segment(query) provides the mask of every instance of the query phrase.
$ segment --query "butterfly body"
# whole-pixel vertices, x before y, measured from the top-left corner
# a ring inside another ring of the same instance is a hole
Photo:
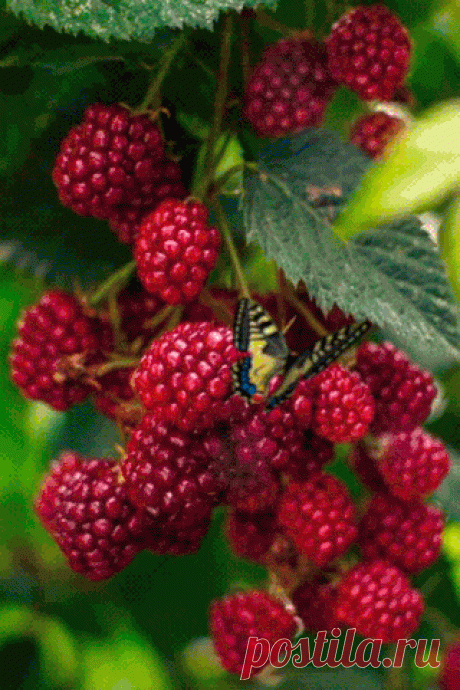
[[[249,352],[248,356],[233,365],[234,390],[252,402],[257,402],[266,395],[269,383],[273,376],[284,371],[289,353],[288,347],[284,337],[268,313],[256,302],[247,298],[243,298],[239,301],[235,318],[233,335],[235,347],[242,352]]]

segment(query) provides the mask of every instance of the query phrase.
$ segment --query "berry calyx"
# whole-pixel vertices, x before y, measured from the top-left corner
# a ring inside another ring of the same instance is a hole
[[[280,639],[285,638],[292,639],[296,631],[296,622],[294,616],[286,610],[281,602],[265,592],[260,590],[254,590],[225,597],[212,603],[210,611],[210,628],[213,644],[222,665],[230,673],[241,674],[246,653],[249,637],[265,638],[269,641],[270,646]],[[251,677],[260,672],[264,666],[251,669]]]
[[[380,158],[391,141],[405,126],[403,121],[399,118],[393,117],[384,112],[375,112],[363,116],[356,121],[353,125],[350,132],[350,139],[353,144],[366,153],[372,158]]]
[[[186,431],[197,431],[213,427],[223,402],[231,392],[232,384],[231,364],[241,358],[241,353],[234,348],[231,330],[225,327],[216,326],[208,322],[182,323],[153,342],[145,352],[133,377],[134,386],[146,408],[155,412],[158,420],[170,423]]]
[[[208,213],[206,207],[200,202],[191,200],[184,202],[171,198],[163,201],[158,205],[155,211],[143,219],[135,242],[135,256],[140,280],[148,291],[158,296],[168,304],[186,303],[196,298],[206,281],[217,260],[221,241],[218,229],[207,225]]]
[[[364,100],[390,100],[396,91],[403,83],[408,72],[411,52],[411,46],[407,30],[396,16],[385,5],[375,5],[368,7],[358,6],[345,13],[333,26],[326,43],[329,70],[334,79],[354,91]]]
[[[409,638],[418,627],[424,608],[423,600],[419,591],[412,588],[408,579],[399,569],[385,561],[377,560],[369,563],[361,563],[353,567],[344,577],[337,587],[337,598],[334,612],[339,621],[350,627],[356,628],[357,632],[364,637],[380,640],[384,643],[396,642],[401,638]]]
[[[327,70],[325,48],[303,36],[282,39],[266,49],[260,62],[255,68],[248,82],[245,94],[244,113],[258,135],[268,137],[278,137],[297,132],[309,126],[318,126],[322,121],[325,109],[337,87]]]
[[[59,460],[53,463],[51,471],[44,481],[35,503],[35,509],[43,524],[55,540],[67,558],[71,568],[93,581],[106,579],[125,568],[139,551],[147,545],[152,522],[147,513],[134,507],[128,499],[124,486],[119,483],[118,470],[114,462],[104,458],[84,458],[74,452],[68,451],[61,454]]]
[[[436,395],[436,391],[431,374],[412,363],[406,354],[390,343],[378,344],[366,341],[362,343],[357,352],[356,369],[370,389],[375,402],[375,414],[371,426],[373,433],[408,431],[423,423],[430,413],[432,403]]]
[[[359,440],[367,433],[369,425],[374,415],[374,401],[368,387],[356,372],[350,372],[339,364],[329,366],[314,379],[315,391],[312,428],[316,434],[334,443],[345,443]]]
[[[333,476],[323,473],[319,473],[307,482],[303,483],[290,482],[281,498],[278,516],[278,520],[299,551],[309,557],[317,566],[322,567],[345,552],[357,536],[354,507],[346,486]]]
[[[410,573],[417,573],[429,567],[438,558],[441,547],[444,524],[444,517],[442,511],[434,507],[415,502],[404,503],[390,496],[378,494],[373,497],[360,525],[359,544],[364,555],[368,560],[382,559],[390,561],[404,571]]]
[[[85,377],[85,365],[98,354],[100,343],[96,320],[86,315],[82,306],[73,295],[60,290],[51,290],[43,295],[39,302],[25,310],[18,324],[18,337],[13,341],[10,357],[11,377],[26,398],[43,401],[58,411],[64,411],[88,397],[93,389]]]

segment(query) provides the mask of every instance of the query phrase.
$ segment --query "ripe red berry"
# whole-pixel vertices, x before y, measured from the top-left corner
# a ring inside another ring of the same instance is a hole
[[[296,612],[301,619],[306,629],[311,632],[330,631],[334,628],[341,627],[334,614],[334,610],[337,594],[336,588],[322,576],[319,576],[313,580],[307,580],[292,592],[292,600],[296,608]]]
[[[210,631],[215,649],[224,668],[231,673],[241,674],[246,653],[248,638],[253,637],[268,639],[270,646],[278,640],[284,638],[292,639],[296,631],[296,622],[292,614],[288,612],[280,601],[263,591],[253,590],[225,597],[212,603],[210,611]],[[251,669],[251,677],[255,675],[262,670],[263,666]]]
[[[336,364],[330,366],[314,378],[315,391],[312,428],[315,433],[334,443],[345,443],[359,440],[367,433],[369,425],[374,415],[374,402],[368,387],[356,372],[351,372],[340,365]]]
[[[345,13],[333,26],[326,43],[329,70],[336,81],[345,85],[355,92],[364,100],[390,100],[398,88],[403,84],[409,68],[411,45],[407,31],[398,18],[384,5],[374,5],[369,7],[358,6]]]
[[[96,103],[86,109],[82,123],[72,128],[62,143],[53,171],[53,180],[57,188],[61,202],[80,215],[101,218],[110,218],[114,211],[127,205],[149,205],[152,194],[152,186],[158,183],[158,166],[164,157],[164,146],[160,130],[147,115],[133,115],[126,107],[119,105],[105,105]]]
[[[442,511],[434,507],[415,502],[409,503],[403,503],[393,497],[377,493],[373,498],[360,524],[359,542],[363,553],[366,558],[371,560],[379,558],[390,561],[401,569],[409,573],[417,573],[427,568],[438,558],[441,547],[444,524],[444,517]]]
[[[117,466],[106,458],[84,458],[74,452],[69,451],[61,454],[59,460],[53,463],[50,473],[45,479],[35,503],[36,512],[67,558],[72,569],[95,581],[108,578],[125,568],[137,553],[146,546],[152,522],[147,513],[134,507],[128,500],[124,486],[119,483]]]
[[[93,401],[95,406],[99,412],[110,419],[136,425],[140,420],[139,415],[143,415],[141,406],[128,405],[135,399],[135,393],[131,385],[131,379],[133,372],[133,368],[120,368],[108,373],[103,376],[98,378],[98,383],[101,387],[94,395]]]
[[[262,513],[252,514],[242,513],[234,510],[229,513],[227,518],[225,531],[232,550],[239,557],[254,561],[260,561],[267,553],[275,540],[278,528],[276,517],[273,513]]]
[[[438,681],[440,690],[457,690],[460,686],[460,642],[456,641],[447,648],[443,663],[442,671]]]
[[[139,426],[131,435],[121,467],[127,493],[134,504],[146,509],[159,523],[163,534],[174,534],[178,529],[186,534],[185,530],[191,531],[209,521],[213,507],[218,504],[223,487],[219,475],[210,459],[202,451],[201,442],[178,430],[171,429],[154,415],[146,414]]]
[[[278,137],[300,131],[307,127],[320,125],[327,105],[331,99],[336,86],[327,69],[325,47],[301,36],[283,39],[267,48],[260,63],[255,68],[246,87],[244,113],[259,136]]]
[[[382,446],[377,458],[378,468],[390,492],[404,501],[418,500],[427,496],[437,489],[448,473],[450,468],[450,460],[448,452],[442,442],[419,428],[409,432],[402,432],[398,434],[385,436],[381,440]]]
[[[135,245],[135,256],[140,280],[148,291],[159,296],[165,302],[171,304],[185,303],[194,299],[199,294],[216,262],[220,246],[220,234],[217,228],[207,226],[208,213],[206,207],[200,202],[191,200],[186,203],[170,198],[161,202],[153,213],[144,218],[140,226]]]
[[[182,323],[153,342],[144,354],[134,376],[134,385],[145,407],[156,412],[158,419],[169,422],[186,431],[199,431],[213,426],[223,401],[230,394],[232,386],[231,364],[236,361],[242,354],[233,347],[232,331],[228,328],[217,326],[207,322],[199,323]]]
[[[432,402],[436,395],[436,391],[431,374],[411,362],[406,354],[390,343],[378,344],[366,341],[362,343],[357,352],[356,368],[370,389],[375,401],[375,415],[370,428],[374,433],[408,431],[423,423],[430,413]]]
[[[407,577],[393,565],[381,560],[377,560],[367,563],[361,563],[353,567],[345,576],[338,586],[336,603],[334,612],[336,617],[347,626],[355,628],[360,635],[388,643],[396,642],[401,638],[409,638],[418,627],[424,608],[423,600],[419,591],[412,588]]]
[[[21,390],[25,397],[35,400],[41,400],[57,410],[65,411],[75,404],[81,402],[91,393],[92,389],[85,379],[85,365],[97,355],[100,345],[96,321],[85,314],[82,306],[74,296],[60,290],[53,290],[44,294],[38,303],[25,310],[18,325],[18,336],[13,342],[10,356],[11,374],[12,379]]]
[[[375,112],[363,116],[356,121],[353,125],[350,132],[350,139],[353,144],[365,152],[372,158],[377,158],[381,157],[388,144],[404,127],[404,123],[401,119],[391,116],[384,112]]]
[[[192,526],[188,526],[183,528],[179,528],[172,524],[164,526],[162,522],[156,522],[154,527],[150,532],[148,540],[148,550],[156,554],[161,555],[179,556],[192,554],[199,550],[201,544],[209,529],[210,523],[209,517],[206,517],[203,521]]]
[[[121,242],[128,244],[134,243],[138,234],[140,225],[144,218],[151,214],[160,202],[167,198],[183,199],[188,193],[182,182],[182,171],[178,164],[165,158],[155,166],[150,184],[142,186],[142,194],[137,197],[133,197],[130,204],[118,207],[112,211],[109,220],[109,226]]]
[[[290,482],[281,498],[278,516],[279,522],[302,554],[308,556],[317,566],[322,567],[345,552],[357,536],[355,521],[354,507],[346,486],[333,476],[323,473],[319,473],[307,482],[303,483]]]

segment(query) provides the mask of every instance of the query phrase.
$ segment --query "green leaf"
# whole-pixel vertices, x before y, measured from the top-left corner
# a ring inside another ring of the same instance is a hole
[[[273,258],[294,284],[304,281],[309,291],[326,312],[335,304],[358,319],[368,318],[398,335],[402,342],[411,343],[422,357],[434,349],[450,358],[460,353],[460,344],[457,310],[446,275],[445,267],[434,244],[416,218],[370,229],[345,245],[331,230],[330,220],[346,204],[368,163],[367,159],[350,144],[344,144],[334,135],[318,130],[308,130],[301,134],[270,145],[259,161],[260,175],[245,175],[244,215],[247,238],[258,242],[268,257]]]
[[[440,239],[441,251],[448,268],[450,281],[458,301],[460,302],[460,197],[456,196],[452,201],[444,217],[440,233]]]
[[[284,681],[278,686],[279,690],[354,690],[358,688],[361,690],[384,690],[384,685],[380,676],[374,672],[369,672],[355,668],[334,670],[334,671],[327,670],[315,671],[310,672],[308,668],[299,672],[291,671],[288,672]]]
[[[184,26],[200,27],[212,29],[221,11],[232,10],[240,11],[244,7],[253,7],[259,4],[258,0],[179,0],[142,2],[138,0],[112,0],[106,3],[99,0],[66,0],[62,2],[58,0],[9,0],[8,7],[16,14],[23,14],[26,19],[40,27],[50,25],[57,30],[75,34],[82,31],[89,36],[107,41],[112,37],[124,40],[135,39],[147,42],[152,40],[155,30],[162,27],[182,28]],[[266,4],[272,7],[276,6],[275,0],[269,0]]]
[[[40,647],[40,659],[46,677],[51,680],[56,687],[72,687],[77,673],[78,665],[78,655],[75,642],[70,632],[63,622],[58,619],[43,616],[36,621],[35,628],[36,637]]]
[[[448,518],[460,521],[460,457],[457,451],[451,447],[447,447],[452,461],[452,466],[449,473],[440,486],[433,495],[433,499],[441,505]]]
[[[172,685],[162,661],[158,654],[147,641],[136,634],[134,630],[129,629],[125,633],[121,631],[105,643],[92,643],[85,646],[83,659],[84,669],[84,690],[115,690],[153,690],[172,690]]]
[[[385,161],[373,164],[363,179],[352,200],[335,225],[336,232],[346,239],[356,236],[359,232],[373,224],[400,217],[407,213],[422,210],[443,199],[457,185],[460,178],[460,102],[449,102],[431,109],[420,117],[414,124],[410,131],[400,136]]]
[[[460,38],[458,28],[460,24],[460,7],[455,0],[447,0],[434,14],[431,20],[434,31],[451,45],[455,51],[460,57]]]

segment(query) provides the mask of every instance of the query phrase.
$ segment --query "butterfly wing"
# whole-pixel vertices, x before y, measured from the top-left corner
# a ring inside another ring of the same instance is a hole
[[[235,347],[242,352],[250,352],[249,356],[239,361],[233,365],[234,390],[249,400],[253,399],[255,395],[265,396],[270,381],[273,376],[284,370],[289,352],[285,338],[279,330],[270,315],[256,302],[247,298],[239,300],[234,323],[233,337]]]
[[[368,331],[372,325],[368,320],[348,325],[331,334],[326,335],[314,345],[312,349],[305,352],[296,359],[288,370],[282,382],[267,402],[267,408],[272,409],[291,396],[300,380],[311,378],[322,371],[338,358]]]

